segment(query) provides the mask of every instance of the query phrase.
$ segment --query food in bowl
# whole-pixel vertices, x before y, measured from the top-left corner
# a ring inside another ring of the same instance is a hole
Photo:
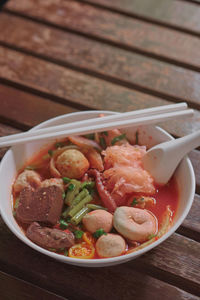
[[[139,146],[137,132],[135,143],[131,143],[118,129],[85,136],[79,136],[69,137],[36,154],[19,172],[13,185],[13,213],[17,222],[27,237],[34,243],[43,248],[72,258],[93,259],[109,258],[129,254],[145,247],[158,239],[169,230],[177,208],[179,196],[178,186],[174,177],[166,186],[157,186],[152,177],[142,166],[142,158],[146,151],[146,146]]]

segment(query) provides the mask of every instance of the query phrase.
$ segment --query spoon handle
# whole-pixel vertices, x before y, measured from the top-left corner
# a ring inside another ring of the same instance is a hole
[[[157,145],[150,149],[143,158],[143,165],[146,170],[150,172],[154,179],[158,184],[163,184],[167,183],[173,174],[175,170],[179,163],[186,154],[200,145],[200,131],[196,132],[181,138],[168,141]]]
[[[179,156],[179,161],[188,153],[192,150],[199,146],[200,146],[200,131],[198,131],[183,137],[163,143],[157,146],[157,148],[161,149],[167,153],[170,153],[174,155],[178,158]]]

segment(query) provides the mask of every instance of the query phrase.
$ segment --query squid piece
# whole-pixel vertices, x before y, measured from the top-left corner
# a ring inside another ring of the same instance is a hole
[[[102,181],[100,172],[94,169],[90,169],[88,172],[89,176],[91,176],[95,177],[96,186],[100,197],[103,204],[107,209],[108,207],[109,212],[114,212],[117,207],[117,206],[114,200],[110,194],[106,189]]]

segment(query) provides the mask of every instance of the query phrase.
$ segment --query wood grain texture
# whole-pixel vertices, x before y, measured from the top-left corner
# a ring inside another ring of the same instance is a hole
[[[152,250],[150,253],[144,255],[141,259],[142,261],[145,260],[147,264],[151,264],[155,267],[161,268],[177,276],[183,277],[191,282],[191,284],[194,284],[200,293],[200,288],[199,284],[200,280],[199,264],[200,258],[200,243],[187,238],[182,238],[184,237],[178,234],[174,234],[157,248]],[[186,265],[189,263],[190,267]]]
[[[86,109],[99,109],[119,111],[120,112],[167,104],[171,102],[136,91],[104,81],[104,80],[92,77],[49,62],[2,47],[0,47],[0,78],[19,85],[20,87],[24,87],[30,89],[30,91],[36,91],[41,93],[41,95],[45,94],[49,98],[56,97],[56,99],[68,105],[72,103],[83,106]],[[200,115],[197,111],[192,119],[175,120],[175,121],[167,123],[167,130],[173,134],[178,136],[186,134],[200,128]],[[166,123],[162,123],[162,127],[165,128]],[[120,73],[120,68],[116,72]],[[54,109],[52,109],[54,114]]]
[[[1,295],[1,299],[5,300],[16,299],[14,300],[28,299],[33,300],[37,299],[44,300],[63,300],[67,298],[64,298],[49,292],[36,286],[12,276],[7,274],[3,272],[0,272],[0,283]],[[14,297],[13,295],[14,292]]]
[[[195,150],[189,153],[189,157],[193,165],[195,174],[196,182],[198,186],[198,191],[200,191],[200,167],[199,169],[200,161],[200,151]]]
[[[175,101],[186,100],[192,104],[199,107],[200,105],[198,85],[200,85],[200,74],[194,71],[190,71],[180,67],[175,66],[136,54],[131,53],[117,48],[96,43],[92,48],[90,41],[82,41],[81,45],[87,43],[79,49],[79,44],[75,47],[68,47],[68,38],[64,36],[56,37],[51,36],[51,30],[45,27],[42,35],[39,31],[38,34],[34,32],[34,36],[31,40],[31,43],[28,47],[28,42],[31,38],[27,38],[27,43],[21,41],[30,49],[45,56],[47,54],[61,63],[65,62],[69,64],[78,66],[85,70],[90,70],[98,72],[99,76],[103,76],[107,81],[108,76],[117,83],[141,90],[157,96],[162,96],[167,99]],[[69,14],[69,17],[75,20],[78,18],[78,12],[76,16]],[[16,40],[25,40],[25,36],[19,39],[14,38],[17,45],[21,44]],[[45,16],[51,15],[47,9],[43,12]],[[94,24],[90,21],[90,28],[94,28]],[[25,3],[36,3],[38,2],[27,1]],[[60,23],[63,18],[58,17]],[[81,28],[86,28],[83,23]],[[63,22],[69,19],[65,17]],[[7,33],[5,38],[11,35]],[[75,25],[80,23],[82,22],[75,22]],[[36,11],[42,11],[42,4],[41,9]],[[22,34],[26,31],[23,29]],[[70,24],[73,23],[71,19]],[[64,3],[68,3],[66,0]],[[69,3],[75,3],[70,1]]]
[[[76,111],[77,110],[66,105],[63,105],[41,97],[28,93],[22,91],[5,85],[0,84],[0,96],[1,102],[0,115],[0,119],[4,120],[8,123],[15,125],[23,129],[28,129],[50,118],[56,117],[56,116]]]
[[[199,109],[200,64],[199,45],[200,13],[199,6],[189,1],[167,0],[114,0],[91,0],[81,1],[53,0],[24,0],[18,1],[10,0],[4,13],[0,13],[0,103],[0,136],[18,132],[12,125],[22,130],[27,129],[45,120],[58,115],[78,110],[99,109],[126,111],[166,104],[173,102],[186,101],[192,106]],[[126,300],[139,299],[166,299],[197,300],[200,293],[200,274],[199,270],[200,252],[200,234],[199,223],[200,195],[195,195],[193,205],[187,217],[176,233],[153,250],[138,259],[119,266],[89,269],[62,264],[35,251],[24,244],[13,235],[0,218],[0,279],[1,297],[8,299],[12,298],[49,299],[95,300],[106,299]],[[193,118],[164,123],[161,126],[177,137],[200,129],[200,112],[196,110]],[[200,152],[195,149],[190,155],[197,180],[197,193],[200,186],[199,164]],[[0,152],[1,159],[4,152]]]
[[[109,8],[132,15],[144,18],[148,20],[169,26],[184,30],[193,32],[199,34],[200,32],[200,25],[199,20],[200,12],[200,8],[191,1],[182,2],[178,0],[142,0],[114,0],[116,1],[108,0],[88,0],[85,2],[89,3],[98,4],[103,6]]]
[[[151,255],[151,252],[139,260],[132,261],[128,263],[118,266],[102,268],[81,268],[56,262],[56,261],[38,253],[25,245],[15,237],[13,235],[1,221],[0,229],[0,233],[2,244],[0,251],[0,264],[2,268],[5,264],[12,274],[17,274],[18,277],[26,278],[26,280],[45,289],[73,300],[84,299],[93,299],[97,300],[104,299],[133,299],[133,296],[140,300],[147,296],[151,299],[178,299],[198,299],[198,298],[166,283],[138,271],[138,264],[143,260],[146,265],[146,261],[152,265],[156,265],[160,268],[168,268],[167,263],[175,266],[174,262],[176,261],[179,267],[176,272],[181,276],[195,272],[195,265],[191,271],[188,260],[183,256],[187,254],[194,264],[197,258],[193,257],[192,250],[189,256],[187,239],[182,238],[181,245],[183,253],[179,256],[173,244],[174,239],[170,242],[170,247],[174,247],[169,251],[170,257],[166,254],[168,249],[164,250],[162,249],[158,250],[158,261],[156,261],[156,249]],[[161,251],[164,251],[165,256],[161,257]],[[17,255],[15,249],[18,249]],[[198,275],[195,275],[195,281]],[[162,246],[166,245],[166,241]],[[194,251],[194,255],[198,254]],[[186,243],[184,249],[184,242]],[[182,280],[180,276],[179,280]]]
[[[9,135],[11,134],[20,133],[20,130],[17,129],[13,127],[0,123],[0,137]],[[2,158],[8,149],[9,148],[0,148],[0,159],[2,159]],[[1,116],[0,119],[1,121]]]
[[[199,212],[200,210],[200,196],[196,194],[194,199],[193,204],[190,211],[188,215],[182,224],[178,232],[194,239],[200,243],[200,224],[199,226],[200,220]]]
[[[90,35],[99,37],[129,48],[151,56],[155,56],[161,59],[167,60],[199,70],[200,68],[200,55],[198,50],[200,47],[200,41],[198,37],[193,36],[146,23],[139,20],[135,20],[102,11],[92,7],[72,2],[62,1],[57,4],[61,11],[63,7],[63,16],[57,15],[57,19],[49,20],[49,11],[51,8],[43,4],[44,2],[39,3],[41,10],[35,9],[36,5],[36,1],[32,1],[34,6],[28,13],[35,18],[39,17],[57,24],[81,31]],[[67,49],[69,47],[68,51],[64,55],[65,59],[70,53],[78,56],[78,52],[86,53],[89,58],[92,51],[93,50],[87,47],[91,46],[97,51],[99,43],[85,39],[83,44],[83,37],[75,36],[66,32],[52,29],[35,23],[2,13],[0,20],[0,25],[3,30],[1,36],[1,41],[5,41],[9,43],[17,45],[21,43],[33,51],[35,48],[40,49],[40,46],[52,49],[59,55],[63,48]],[[82,11],[82,18],[77,23],[71,20],[76,19]],[[87,49],[79,50],[79,47]],[[20,33],[20,38],[17,37]],[[102,53],[105,51],[98,51]],[[28,5],[26,0],[26,6]]]

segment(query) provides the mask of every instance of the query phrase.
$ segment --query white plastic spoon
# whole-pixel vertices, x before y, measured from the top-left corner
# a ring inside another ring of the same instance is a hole
[[[173,140],[168,141],[157,145],[153,147],[149,150],[147,152],[143,158],[143,165],[145,169],[150,172],[154,179],[156,183],[161,184],[166,184],[169,180],[180,162],[185,155],[200,145],[200,131],[196,132],[181,138]]]

